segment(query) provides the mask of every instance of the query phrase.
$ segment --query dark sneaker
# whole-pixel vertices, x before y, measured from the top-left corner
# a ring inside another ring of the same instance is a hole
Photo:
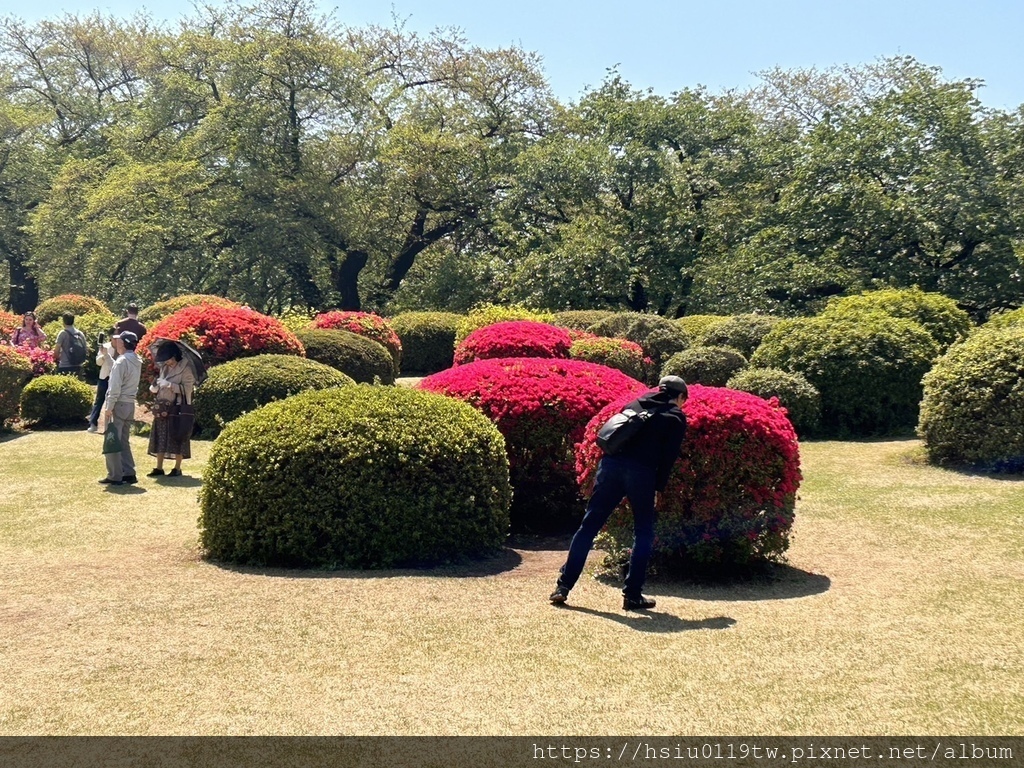
[[[569,590],[559,586],[555,590],[549,597],[550,602],[555,605],[563,605],[567,600]]]
[[[136,475],[132,475],[130,476],[124,476],[122,482],[125,484],[137,484],[138,480]]]
[[[114,480],[110,478],[104,478],[98,481],[101,484],[105,484],[110,485],[119,486],[123,484],[123,480]]]
[[[175,468],[168,471],[167,475],[171,477],[177,477],[182,475],[181,469]]]
[[[642,596],[635,598],[623,595],[623,610],[647,610],[655,607],[656,601],[653,599]]]
[[[146,474],[149,477],[165,476],[165,471],[161,468],[155,468]]]

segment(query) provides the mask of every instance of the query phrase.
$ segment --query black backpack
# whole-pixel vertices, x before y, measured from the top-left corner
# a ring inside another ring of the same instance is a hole
[[[627,408],[608,419],[598,432],[597,443],[606,455],[613,455],[621,451],[642,429],[648,420],[658,412],[657,410],[636,410]]]
[[[67,353],[70,367],[78,367],[84,364],[88,354],[87,344],[84,335],[76,329],[67,332],[68,342]]]

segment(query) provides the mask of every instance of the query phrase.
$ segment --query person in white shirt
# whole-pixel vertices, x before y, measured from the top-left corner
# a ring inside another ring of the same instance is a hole
[[[96,393],[92,410],[89,417],[89,424],[87,431],[91,433],[99,432],[99,420],[108,387],[110,371],[114,361],[115,353],[111,342],[105,341],[105,334],[101,333],[99,335],[97,352],[95,360],[99,368],[99,372]]]
[[[136,470],[130,444],[130,429],[134,416],[141,373],[141,361],[134,352],[139,338],[132,332],[124,331],[112,337],[113,346],[117,356],[110,370],[104,408],[107,426],[112,425],[118,434],[122,447],[121,452],[105,454],[107,474],[99,483],[117,486],[137,482]]]

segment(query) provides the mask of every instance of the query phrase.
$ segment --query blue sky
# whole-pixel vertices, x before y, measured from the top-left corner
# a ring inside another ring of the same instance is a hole
[[[616,67],[635,86],[667,95],[678,89],[706,85],[713,93],[732,88],[743,89],[756,83],[755,73],[777,65],[787,69],[868,63],[882,56],[909,55],[925,64],[941,67],[948,79],[981,78],[987,85],[978,93],[985,106],[1012,111],[1024,103],[1024,2],[1017,0],[793,0],[551,0],[399,0],[376,2],[365,0],[319,0],[322,10],[334,9],[338,20],[351,25],[390,24],[393,12],[411,30],[425,33],[438,26],[459,26],[471,43],[488,48],[516,44],[539,53],[555,94],[564,101],[575,99],[588,86],[598,86],[609,67]],[[26,20],[99,10],[123,17],[144,6],[157,19],[174,20],[192,11],[188,0],[35,0],[12,11]]]

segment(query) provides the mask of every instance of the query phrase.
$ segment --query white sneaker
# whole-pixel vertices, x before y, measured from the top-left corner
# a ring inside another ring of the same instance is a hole
[[[86,431],[90,433],[94,433],[98,432],[98,427],[93,425],[90,425],[87,429]]]

